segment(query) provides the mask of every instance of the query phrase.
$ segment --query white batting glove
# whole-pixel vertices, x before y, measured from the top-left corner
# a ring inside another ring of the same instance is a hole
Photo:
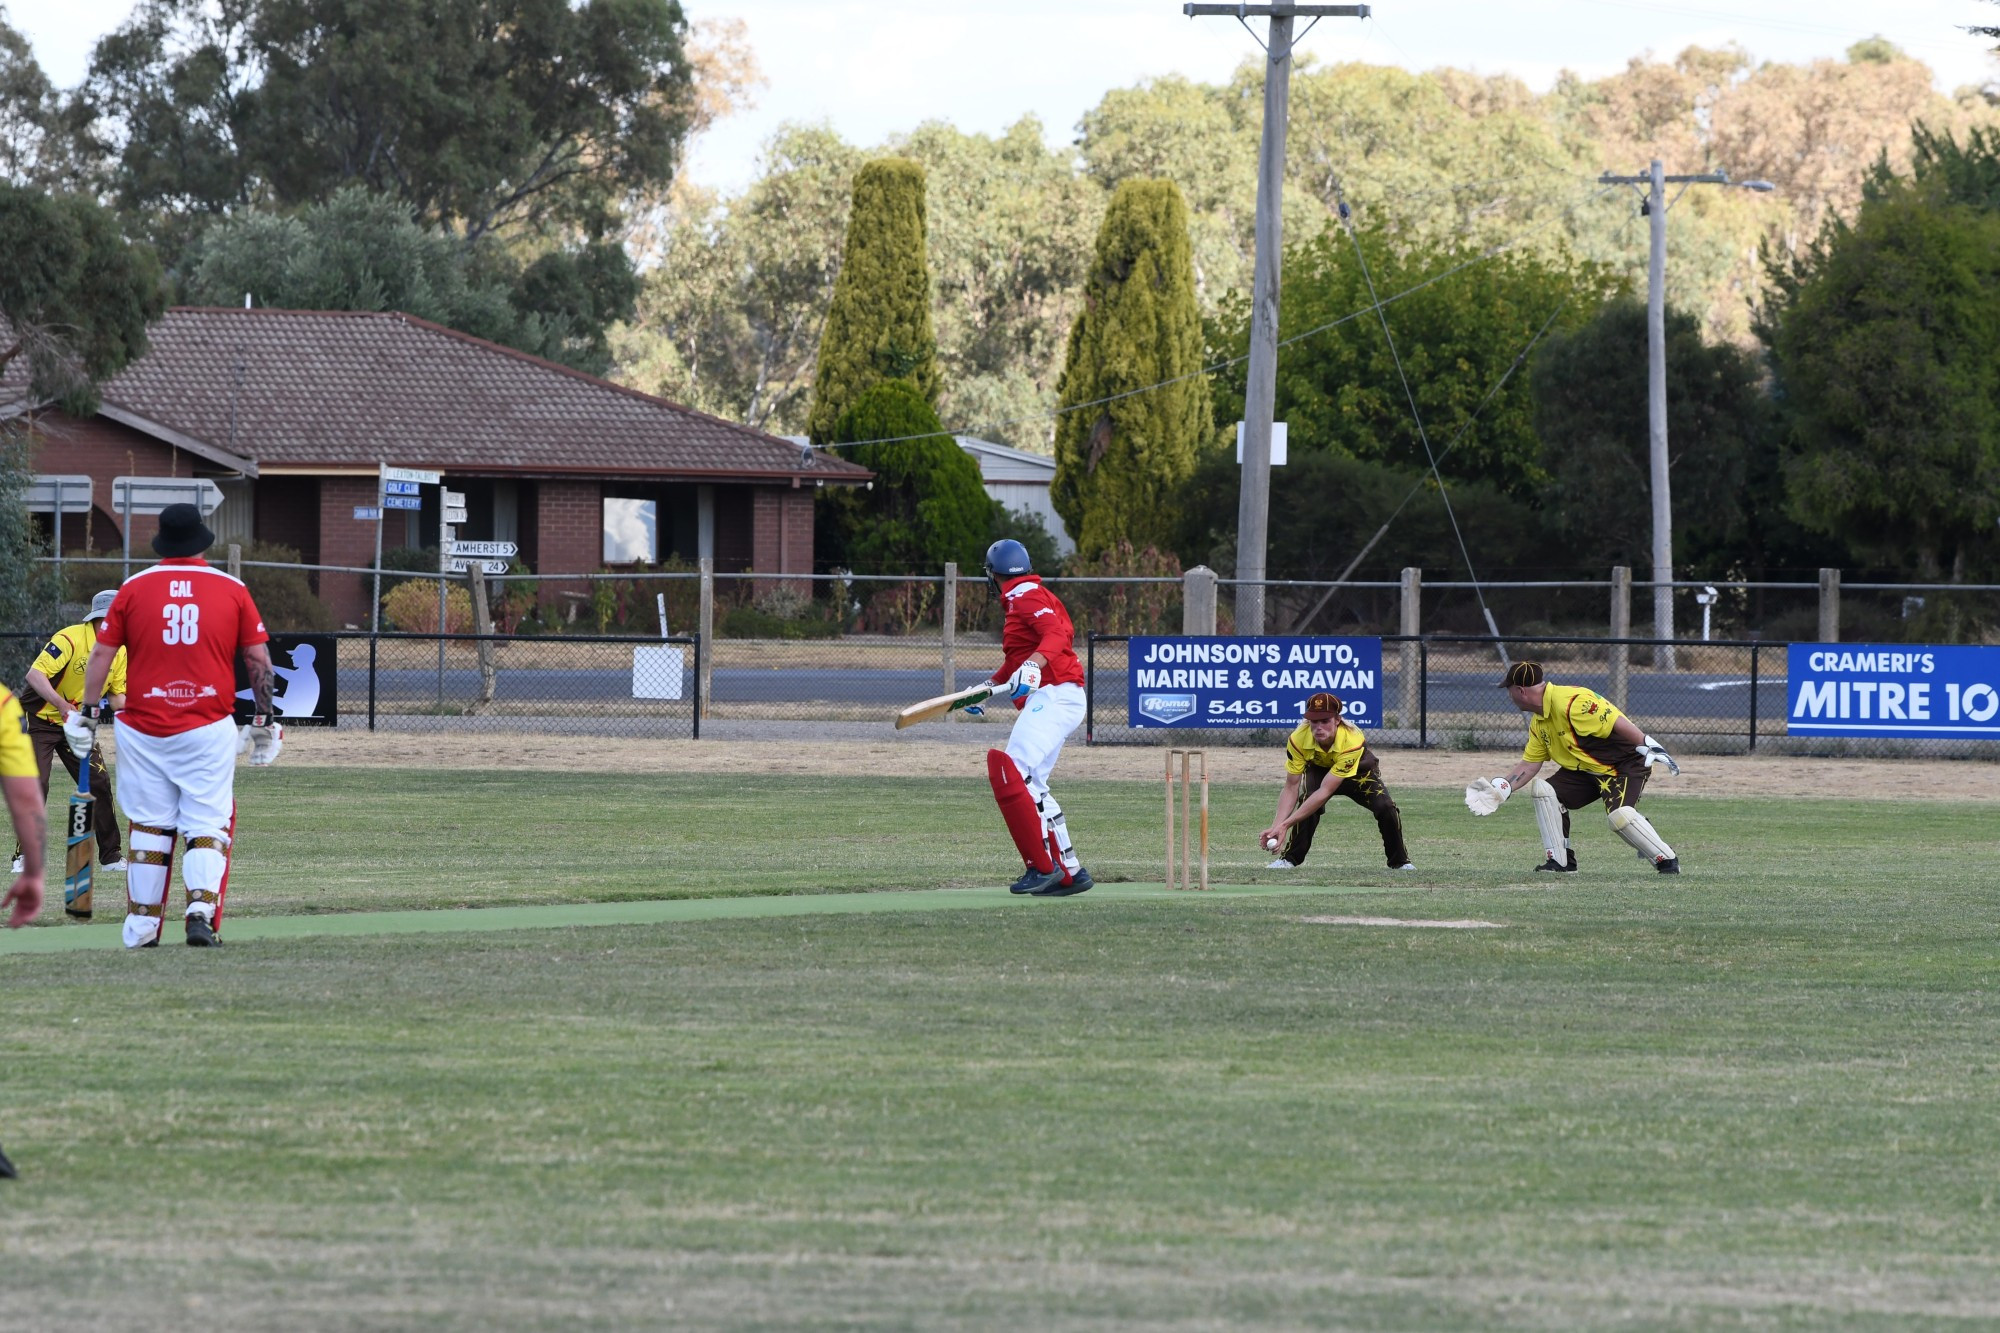
[[[1042,685],[1041,667],[1031,660],[1023,662],[1007,679],[1006,683],[1009,687],[1010,698],[1017,699],[1025,696]]]
[[[1465,805],[1475,816],[1483,816],[1493,814],[1512,793],[1511,785],[1504,776],[1490,779],[1480,778],[1468,785],[1465,792]]]
[[[1649,735],[1644,735],[1639,751],[1644,766],[1649,770],[1657,763],[1664,763],[1672,776],[1680,776],[1680,768],[1677,762],[1662,745]]]
[[[63,722],[63,731],[65,739],[74,756],[82,760],[88,760],[96,743],[97,718],[93,715],[88,715],[81,709],[72,709]]]
[[[266,716],[254,720],[251,724],[239,727],[239,754],[248,751],[250,765],[254,767],[269,766],[277,760],[283,744],[283,728],[279,722]]]

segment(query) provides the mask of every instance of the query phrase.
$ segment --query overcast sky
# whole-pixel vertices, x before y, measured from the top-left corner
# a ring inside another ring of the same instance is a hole
[[[994,132],[1032,111],[1055,143],[1068,141],[1077,120],[1109,90],[1168,73],[1220,81],[1257,45],[1234,18],[1186,19],[1177,0],[720,0],[686,0],[689,18],[743,18],[768,82],[754,110],[717,126],[696,146],[690,171],[702,183],[734,189],[752,177],[759,146],[783,120],[826,121],[851,141],[867,146],[927,119],[944,119],[967,131]],[[1322,62],[1356,59],[1419,70],[1447,66],[1517,75],[1539,91],[1565,67],[1591,77],[1613,72],[1643,51],[1669,57],[1686,46],[1737,42],[1761,59],[1797,62],[1840,55],[1853,41],[1880,33],[1932,67],[1941,91],[2000,77],[1987,43],[1961,32],[1966,24],[2000,25],[2000,5],[1974,0],[1575,0],[1378,0],[1370,20],[1323,19],[1301,46]],[[65,87],[81,79],[92,43],[130,15],[133,0],[0,0],[52,79]]]

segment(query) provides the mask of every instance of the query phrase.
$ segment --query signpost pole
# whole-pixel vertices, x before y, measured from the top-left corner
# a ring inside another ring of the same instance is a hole
[[[383,539],[383,528],[386,512],[386,465],[382,465],[383,472],[378,474],[378,488],[376,500],[376,527],[370,623],[371,645],[371,663],[374,650],[374,639],[379,633]],[[371,730],[372,726],[372,709],[371,705]]]

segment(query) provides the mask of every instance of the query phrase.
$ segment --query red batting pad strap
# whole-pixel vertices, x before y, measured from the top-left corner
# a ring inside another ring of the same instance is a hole
[[[1040,813],[1015,763],[1003,750],[989,749],[988,757],[989,778],[999,809],[1025,864],[1045,872],[1054,868],[1044,837]]]

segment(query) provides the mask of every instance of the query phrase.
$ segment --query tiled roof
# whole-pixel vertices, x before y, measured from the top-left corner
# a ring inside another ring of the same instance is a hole
[[[873,474],[849,462],[815,451],[806,463],[798,445],[400,313],[174,308],[149,330],[150,351],[103,385],[105,407],[257,461],[259,469],[398,465],[471,474],[603,474],[857,482]]]

